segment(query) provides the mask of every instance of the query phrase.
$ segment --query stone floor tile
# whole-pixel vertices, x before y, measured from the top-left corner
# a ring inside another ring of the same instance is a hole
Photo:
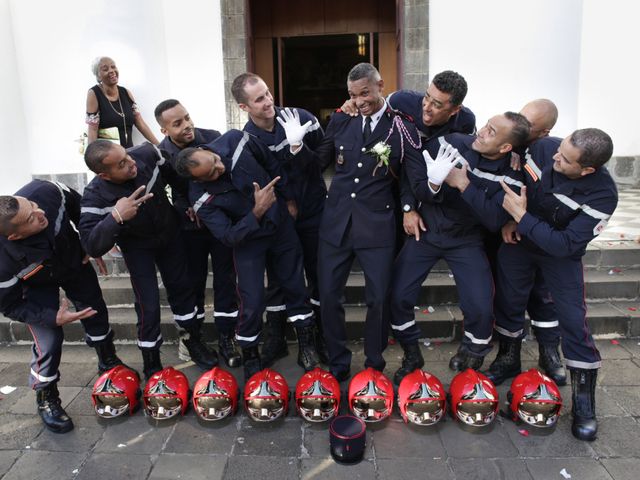
[[[421,427],[413,424],[406,424],[399,418],[395,419],[389,419],[386,423],[385,428],[373,433],[373,443],[376,459],[385,458],[423,458],[427,459],[440,458],[446,458],[446,453],[439,434],[441,429],[440,425],[433,426],[429,427],[425,426]]]
[[[148,419],[140,412],[130,417],[121,417],[111,420],[102,438],[95,447],[95,451],[99,453],[114,453],[130,455],[143,454],[159,454],[168,438],[172,433],[177,423],[181,421],[180,417],[160,422]]]
[[[147,480],[176,480],[180,479],[191,480],[222,480],[227,462],[227,456],[223,455],[172,454],[164,453],[158,457]]]
[[[598,373],[598,385],[603,386],[615,385],[620,386],[624,385],[627,386],[640,386],[640,366],[630,360],[608,360],[602,362],[602,367]]]
[[[3,480],[67,480],[74,477],[87,455],[86,452],[77,453],[65,452],[27,451],[19,458],[3,478]]]
[[[23,452],[19,450],[4,450],[0,452],[0,476],[4,475],[13,465]]]
[[[35,414],[27,415],[4,414],[0,416],[0,450],[19,450],[27,448],[31,443],[41,432],[45,428],[39,416]]]
[[[451,459],[450,463],[454,473],[455,478],[467,480],[485,480],[489,479],[512,480],[533,480],[524,461],[520,459],[487,459]]]
[[[195,454],[231,454],[236,438],[240,435],[237,428],[242,422],[242,417],[237,416],[224,419],[214,422],[206,422],[199,419],[194,413],[190,411],[176,426],[164,449],[166,453]]]
[[[277,421],[266,423],[258,423],[244,417],[238,433],[232,455],[237,456],[264,456],[297,457],[301,454],[302,446],[302,431],[304,424],[299,418],[295,417],[281,419]]]
[[[503,425],[500,419],[496,419],[492,424],[486,427],[478,428],[469,427],[453,420],[449,417],[441,426],[440,434],[446,451],[449,457],[460,458],[510,458],[518,456],[518,451],[506,432],[511,425]]]
[[[640,386],[607,386],[602,389],[624,410],[624,414],[640,417]],[[600,414],[600,405],[597,398],[596,403],[598,414]]]
[[[93,453],[82,467],[74,480],[88,480],[107,479],[130,480],[137,480],[146,479],[152,467],[151,457],[148,455],[142,455],[106,453]]]
[[[605,469],[600,462],[592,458],[542,458],[538,459],[526,459],[525,462],[534,480],[564,479],[560,472],[564,469],[571,475],[571,480],[612,480],[612,478]]]
[[[591,444],[600,457],[640,457],[640,424],[632,417],[628,417],[612,418],[600,418],[598,424],[598,438]]]
[[[449,465],[447,464],[446,457],[436,458],[427,457],[421,458],[378,458],[378,452],[376,449],[376,465],[380,479],[407,480],[413,480],[425,478],[429,479],[448,480],[453,480],[455,477]]]
[[[610,458],[608,459],[601,459],[601,463],[614,480],[637,480],[638,476],[638,466],[640,462],[639,458]]]
[[[301,480],[341,480],[347,478],[351,480],[359,480],[357,479],[370,480],[376,478],[375,466],[373,460],[363,460],[358,463],[349,465],[338,464],[330,457],[322,459],[318,458],[304,459],[301,462]]]
[[[299,460],[295,457],[265,456],[252,456],[231,456],[228,460],[223,479],[228,480],[268,479],[289,480],[299,480]]]
[[[571,416],[566,414],[561,415],[556,426],[549,429],[541,429],[512,422],[505,420],[505,428],[511,440],[518,450],[520,457],[590,457],[595,455],[590,443],[578,441],[572,436],[571,429]],[[523,435],[518,430],[523,430],[527,432],[528,436]]]

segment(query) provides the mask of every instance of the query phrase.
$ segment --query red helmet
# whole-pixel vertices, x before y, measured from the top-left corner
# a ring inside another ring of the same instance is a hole
[[[140,392],[140,381],[136,372],[123,365],[119,365],[102,374],[95,383],[92,392],[92,401],[96,414],[103,418],[112,418],[120,416],[124,414],[128,411],[130,415],[134,412],[139,402]]]
[[[493,383],[483,374],[471,369],[467,369],[454,377],[451,383],[450,389],[452,414],[461,421],[468,425],[481,427],[490,424],[496,416],[499,406],[498,393]]]
[[[194,410],[199,417],[207,421],[213,421],[222,419],[235,413],[237,409],[239,391],[236,379],[232,374],[218,367],[214,368],[204,373],[196,382],[193,389],[193,396],[192,401]]]
[[[557,422],[562,405],[562,399],[558,387],[552,379],[533,368],[516,376],[512,382],[508,396],[514,419],[519,418],[526,423],[536,427],[551,427]]]
[[[157,420],[162,420],[171,418],[180,413],[184,415],[188,407],[189,395],[189,384],[186,376],[181,372],[171,367],[167,367],[153,375],[147,382],[144,391],[143,397],[145,413]]]
[[[419,425],[432,425],[438,422],[444,415],[446,411],[446,396],[444,388],[442,384],[438,378],[420,369],[416,369],[411,373],[405,376],[400,383],[398,391],[398,403],[400,411],[405,423],[409,422]]]
[[[256,373],[247,381],[244,391],[244,400],[245,408],[249,417],[256,421],[263,422],[273,421],[280,417],[285,415],[288,409],[289,395],[289,387],[284,377],[280,374],[272,369],[266,368]]]
[[[317,367],[301,377],[297,384],[295,393],[296,405],[299,415],[311,422],[321,422],[329,419],[336,415],[339,409],[340,399],[340,389],[339,384],[333,375],[326,371]]]
[[[348,394],[349,405],[354,415],[366,422],[378,422],[388,417],[392,411],[394,396],[394,391],[391,381],[381,372],[370,367],[355,375],[350,382]]]

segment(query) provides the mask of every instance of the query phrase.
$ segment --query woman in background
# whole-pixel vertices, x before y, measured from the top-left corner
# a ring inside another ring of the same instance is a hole
[[[114,61],[108,57],[97,57],[92,64],[92,70],[98,83],[90,89],[87,94],[86,110],[87,114],[86,121],[88,125],[88,144],[99,138],[99,130],[102,131],[100,137],[115,140],[115,131],[105,132],[103,130],[116,127],[118,131],[118,137],[120,144],[125,148],[133,147],[132,136],[132,128],[134,124],[142,135],[150,142],[157,145],[159,142],[142,117],[132,94],[127,88],[118,85],[119,72]]]

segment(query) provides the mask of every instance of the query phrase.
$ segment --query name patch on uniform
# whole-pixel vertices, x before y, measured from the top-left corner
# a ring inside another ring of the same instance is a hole
[[[593,232],[594,236],[597,236],[602,233],[602,232],[608,223],[608,220],[603,219],[594,227]]]

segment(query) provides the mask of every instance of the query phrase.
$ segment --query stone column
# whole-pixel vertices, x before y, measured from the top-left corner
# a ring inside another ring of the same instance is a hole
[[[231,94],[231,85],[234,78],[247,70],[247,54],[246,50],[247,38],[245,15],[249,14],[245,0],[221,0],[222,31],[225,97],[227,128],[242,129],[247,120],[246,114],[239,109]]]
[[[404,0],[402,39],[403,58],[402,65],[402,88],[420,91],[425,91],[428,84],[429,74],[429,0]]]

